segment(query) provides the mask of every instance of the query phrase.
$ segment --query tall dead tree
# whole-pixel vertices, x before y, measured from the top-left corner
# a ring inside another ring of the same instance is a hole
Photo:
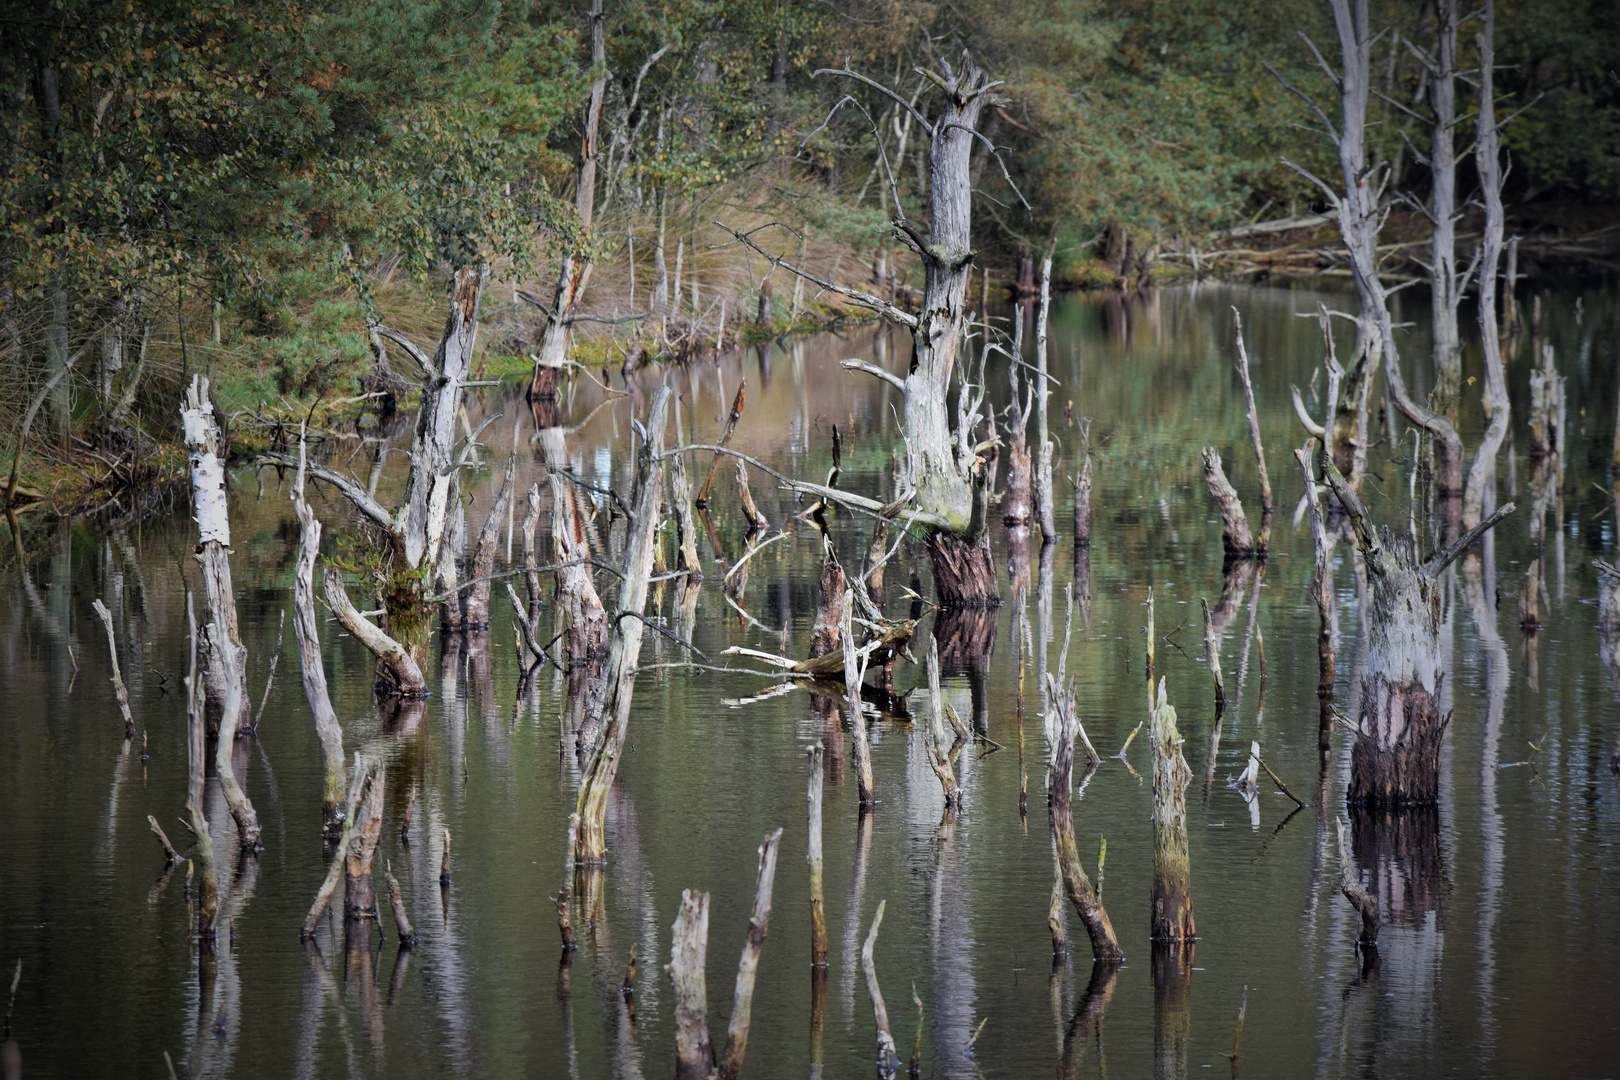
[[[908,218],[896,197],[893,204],[894,237],[911,249],[923,265],[924,289],[920,310],[910,312],[876,295],[848,288],[793,266],[788,269],[912,331],[914,357],[904,378],[863,361],[845,361],[845,366],[875,375],[898,388],[903,398],[906,459],[901,498],[888,505],[842,496],[841,501],[894,518],[906,508],[914,523],[929,530],[928,544],[939,603],[948,608],[997,606],[1000,602],[986,528],[988,474],[981,461],[984,390],[981,373],[975,386],[957,363],[966,328],[966,292],[972,267],[972,153],[976,142],[988,142],[976,129],[983,111],[1009,102],[965,54],[957,68],[945,61],[925,75],[944,97],[939,113],[932,121],[897,92],[847,68],[815,72],[855,80],[896,101],[928,135],[929,221],[927,233]],[[732,235],[776,265],[787,265],[740,231]],[[963,383],[954,414],[950,405],[957,382]]]
[[[336,842],[344,826],[345,759],[341,726],[331,703],[320,650],[319,621],[314,602],[314,567],[318,557],[322,527],[305,498],[306,444],[301,430],[299,441],[299,467],[293,492],[294,509],[300,523],[300,542],[295,564],[294,593],[294,623],[301,659],[303,688],[313,716],[325,763],[325,780],[323,790],[323,827],[328,843]]]
[[[569,337],[579,301],[591,274],[590,248],[595,200],[599,150],[598,133],[606,86],[605,19],[603,0],[592,0],[589,32],[591,48],[592,80],[582,117],[579,156],[576,171],[575,209],[579,220],[572,225],[577,230],[559,268],[552,306],[546,311],[546,321],[529,393],[536,398],[554,398],[567,357]]]
[[[207,701],[219,709],[216,754],[218,778],[245,851],[254,852],[260,849],[260,826],[252,804],[236,779],[232,760],[237,730],[250,709],[245,676],[246,648],[240,644],[229,559],[230,533],[224,471],[220,455],[221,441],[207,379],[194,376],[181,412],[192,482],[194,513],[200,535],[195,555],[201,569],[208,600],[208,621],[201,627],[199,636]]]
[[[611,625],[608,657],[600,685],[592,690],[581,737],[593,749],[575,809],[581,819],[576,842],[576,863],[589,868],[603,865],[606,853],[604,829],[608,797],[625,743],[644,626],[643,617],[649,585],[661,496],[665,429],[672,390],[662,386],[653,399],[639,449],[622,565],[622,580]],[[599,726],[600,735],[585,729]]]
[[[1470,273],[1458,270],[1456,246],[1457,198],[1457,157],[1454,132],[1458,124],[1456,94],[1459,14],[1457,0],[1436,0],[1435,4],[1436,38],[1433,52],[1421,57],[1428,71],[1431,145],[1427,163],[1431,176],[1430,199],[1425,209],[1432,230],[1430,259],[1432,348],[1435,373],[1435,396],[1442,410],[1454,415],[1461,386],[1461,349],[1457,311]]]
[[[1051,280],[1052,260],[1048,256],[1041,266],[1040,295],[1036,324],[1036,349],[1037,365],[1035,398],[1038,436],[1033,484],[1034,514],[1041,530],[1044,544],[1055,543],[1057,538],[1053,484],[1053,469],[1054,447],[1049,431],[1048,408],[1051,391],[1048,370],[1048,347],[1047,336],[1051,296]]]
[[[186,609],[189,633],[187,674],[185,678],[188,762],[188,784],[186,806],[190,826],[196,840],[195,854],[198,867],[198,885],[195,932],[201,948],[210,949],[215,938],[218,901],[212,842],[204,802],[206,762],[206,719],[205,694],[198,677],[198,657],[200,645],[191,593],[188,588],[186,595]]]
[[[1318,467],[1350,520],[1355,544],[1362,554],[1372,585],[1372,610],[1364,614],[1369,630],[1348,798],[1352,805],[1376,809],[1435,805],[1439,792],[1439,757],[1441,742],[1449,717],[1440,713],[1440,684],[1444,676],[1438,638],[1441,610],[1441,576],[1446,567],[1483,534],[1515,509],[1509,502],[1467,533],[1423,561],[1410,535],[1375,527],[1365,506],[1324,452],[1318,456]]]
[[[1349,260],[1361,310],[1357,333],[1363,348],[1346,385],[1346,400],[1362,411],[1355,418],[1358,437],[1365,429],[1366,385],[1382,357],[1390,399],[1405,417],[1432,437],[1438,458],[1436,482],[1442,545],[1451,544],[1461,530],[1461,503],[1463,484],[1463,447],[1456,427],[1442,414],[1413,399],[1404,383],[1386,289],[1380,279],[1378,237],[1389,210],[1384,190],[1390,175],[1387,165],[1370,161],[1366,141],[1367,112],[1371,94],[1371,56],[1374,39],[1370,26],[1367,0],[1329,0],[1340,48],[1341,69],[1337,73],[1312,43],[1310,47],[1322,72],[1339,93],[1342,123],[1336,127],[1316,101],[1273,70],[1273,74],[1311,107],[1337,149],[1343,177],[1342,191],[1284,157],[1283,163],[1319,188],[1335,211]]]
[[[1481,520],[1486,490],[1496,479],[1497,457],[1509,430],[1510,408],[1496,307],[1497,269],[1503,247],[1504,213],[1501,193],[1504,181],[1500,164],[1499,129],[1494,108],[1494,0],[1485,0],[1482,28],[1475,40],[1480,63],[1475,151],[1475,160],[1485,214],[1480,240],[1477,302],[1485,375],[1485,400],[1488,422],[1468,476],[1462,507],[1462,527],[1473,529]]]
[[[418,414],[408,458],[410,462],[403,503],[391,511],[342,471],[311,465],[309,475],[338,489],[386,537],[387,565],[381,572],[378,594],[386,614],[387,635],[419,667],[425,660],[430,631],[430,598],[441,567],[441,550],[450,528],[455,476],[467,460],[457,457],[458,427],[465,386],[469,380],[487,268],[464,267],[455,273],[445,332],[432,358],[401,333],[380,325],[377,332],[400,345],[423,371]],[[391,653],[378,656],[385,684],[409,694],[410,676]],[[362,639],[376,653],[375,638]]]

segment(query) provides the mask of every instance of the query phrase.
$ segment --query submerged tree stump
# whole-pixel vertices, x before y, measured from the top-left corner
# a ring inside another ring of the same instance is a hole
[[[1373,588],[1368,645],[1348,799],[1352,805],[1379,809],[1435,805],[1439,796],[1439,748],[1449,716],[1440,715],[1441,670],[1438,638],[1442,571],[1477,539],[1515,509],[1510,502],[1448,547],[1422,561],[1410,536],[1374,527],[1365,505],[1323,453],[1317,462],[1351,522],[1355,542],[1363,556]]]
[[[1094,960],[1104,963],[1117,963],[1125,959],[1105,908],[1085,872],[1074,836],[1072,813],[1072,771],[1075,746],[1080,734],[1080,724],[1072,690],[1061,685],[1055,675],[1046,675],[1049,706],[1055,718],[1056,737],[1048,770],[1049,817],[1065,889],[1090,938]]]
[[[1164,678],[1159,681],[1157,703],[1151,716],[1150,741],[1153,759],[1154,876],[1150,936],[1155,942],[1185,942],[1197,938],[1191,894],[1185,792],[1192,775],[1182,754],[1176,712],[1168,703]]]
[[[1201,453],[1202,467],[1210,493],[1222,517],[1222,540],[1226,558],[1231,559],[1265,556],[1265,548],[1257,543],[1250,529],[1240,498],[1225,475],[1219,453],[1212,447],[1206,446]]]

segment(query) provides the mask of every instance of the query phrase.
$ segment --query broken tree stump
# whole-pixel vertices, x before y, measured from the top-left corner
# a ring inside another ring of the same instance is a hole
[[[1176,712],[1167,700],[1165,680],[1160,678],[1157,703],[1152,713],[1149,739],[1153,758],[1153,778],[1154,874],[1150,936],[1156,942],[1188,942],[1197,938],[1190,885],[1190,862],[1186,819],[1185,790],[1193,775],[1182,754]]]
[[[1264,556],[1264,548],[1259,546],[1251,532],[1240,498],[1225,475],[1219,453],[1212,446],[1206,446],[1201,453],[1202,468],[1211,495],[1221,515],[1223,549],[1228,560]]]

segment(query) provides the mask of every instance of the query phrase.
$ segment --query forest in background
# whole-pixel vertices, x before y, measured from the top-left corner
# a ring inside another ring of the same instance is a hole
[[[839,305],[770,277],[711,222],[762,230],[759,242],[841,279],[908,285],[890,221],[896,197],[918,215],[926,204],[926,145],[906,110],[872,87],[814,72],[848,64],[930,108],[928,71],[969,51],[1012,101],[987,113],[974,166],[976,260],[1001,287],[1016,284],[1042,252],[1054,251],[1060,282],[1107,285],[1151,271],[1157,255],[1207,246],[1224,230],[1321,212],[1320,196],[1279,158],[1331,175],[1335,150],[1277,76],[1315,93],[1328,89],[1302,33],[1331,55],[1332,25],[1326,4],[1134,0],[1021,5],[729,0],[605,5],[605,63],[592,70],[587,4],[330,0],[310,4],[12,3],[1,21],[6,169],[0,176],[0,355],[6,462],[26,452],[15,495],[41,496],[103,467],[177,472],[177,397],[191,372],[210,373],[225,412],[298,415],[309,402],[373,392],[383,348],[367,324],[379,318],[428,340],[438,332],[449,268],[479,258],[495,265],[482,338],[484,375],[525,371],[542,316],[519,293],[548,296],[562,254],[587,246],[599,270],[583,308],[613,316],[684,311],[713,330],[718,301],[766,335],[839,317]],[[1503,5],[1497,16],[1498,106],[1511,163],[1505,195],[1514,230],[1584,235],[1611,222],[1620,190],[1620,23],[1596,0]],[[1370,155],[1390,167],[1392,192],[1422,202],[1430,5],[1377,3]],[[593,229],[581,238],[573,191],[585,101],[593,78],[604,78]],[[665,353],[670,339],[642,320],[575,340],[576,355],[595,366],[650,334]],[[28,446],[14,436],[20,420],[49,383],[48,399]],[[1464,199],[1476,188],[1466,152],[1459,185]],[[251,417],[230,432],[251,438]]]

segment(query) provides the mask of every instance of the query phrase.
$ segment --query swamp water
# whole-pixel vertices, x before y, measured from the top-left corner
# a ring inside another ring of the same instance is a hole
[[[803,689],[737,706],[776,680],[668,667],[642,672],[609,823],[601,906],[563,983],[553,905],[580,770],[560,732],[562,684],[548,669],[523,703],[507,601],[497,585],[488,640],[434,649],[430,700],[414,710],[372,701],[372,659],[320,609],[326,666],[347,749],[381,748],[388,762],[383,845],[422,941],[345,950],[340,926],[302,947],[297,929],[325,872],[320,839],[321,760],[290,629],[257,738],[238,742],[237,766],[264,825],[265,852],[243,864],[215,781],[207,805],[222,873],[218,966],[202,970],[188,941],[184,867],[164,882],[149,812],[185,850],[184,589],[196,532],[185,511],[109,532],[89,523],[25,523],[0,578],[0,970],[23,961],[12,1024],[26,1076],[166,1076],[165,1051],[181,1076],[667,1077],[674,1066],[672,1000],[664,965],[682,889],[710,891],[709,1029],[721,1043],[764,835],[785,828],[744,1071],[749,1078],[871,1076],[876,1040],[858,949],[880,900],[887,904],[875,958],[902,1059],[910,1057],[921,999],[922,1074],[934,1077],[1195,1076],[1227,1071],[1240,998],[1248,987],[1239,1066],[1243,1076],[1606,1076],[1620,1070],[1620,1014],[1613,1006],[1620,941],[1620,786],[1608,766],[1620,728],[1615,685],[1599,657],[1592,559],[1617,555],[1610,479],[1620,308],[1612,286],[1549,289],[1541,323],[1568,383],[1569,436],[1561,492],[1536,562],[1525,446],[1529,343],[1520,339],[1509,368],[1515,434],[1497,494],[1521,508],[1491,535],[1477,592],[1453,570],[1441,647],[1448,666],[1441,808],[1390,848],[1355,847],[1385,913],[1379,967],[1363,973],[1353,946],[1357,920],[1339,891],[1331,819],[1342,813],[1352,731],[1341,722],[1325,765],[1319,753],[1310,531],[1293,523],[1302,483],[1289,451],[1303,442],[1288,386],[1320,392],[1316,300],[1347,309],[1354,298],[1302,288],[1177,287],[1130,305],[1077,296],[1056,305],[1051,333],[1060,543],[1046,563],[1035,545],[1016,593],[1003,526],[992,524],[1006,606],[958,625],[945,640],[945,698],[1006,749],[967,747],[956,764],[967,806],[950,825],[917,727],[887,715],[871,730],[878,808],[861,823],[846,735],[829,731],[824,837],[830,962],[819,1012],[809,960],[804,751],[824,730]],[[1145,736],[1085,781],[1073,814],[1087,870],[1107,837],[1102,893],[1128,961],[1111,979],[1095,979],[1080,923],[1066,910],[1074,956],[1054,972],[1046,919],[1053,875],[1038,665],[1059,666],[1068,587],[1084,569],[1090,596],[1077,598],[1066,659],[1088,735],[1106,757],[1147,717],[1142,601],[1154,589],[1159,663],[1186,742],[1193,898],[1200,937],[1188,966],[1155,971],[1148,935],[1152,857],[1150,756]],[[819,481],[829,468],[832,425],[846,436],[842,487],[887,494],[897,394],[836,364],[845,355],[901,365],[906,339],[864,332],[739,353],[668,377],[681,392],[688,441],[713,441],[740,379],[748,402],[734,445],[786,473]],[[709,539],[692,641],[714,665],[732,643],[803,657],[814,613],[821,544],[792,497],[756,471],[753,495],[785,537],[751,559],[738,611],[725,600]],[[290,593],[297,534],[285,476],[233,471],[234,571],[255,709]],[[1223,584],[1219,523],[1198,468],[1198,448],[1213,443],[1256,520],[1259,490],[1231,348],[1231,304],[1243,310],[1277,510],[1268,563]],[[587,384],[566,405],[570,452],[583,478],[628,491],[630,419],[660,375],[646,374],[638,396],[607,403]],[[541,473],[532,415],[506,387],[469,399],[470,416],[505,413],[483,436],[492,468],[468,478],[470,529],[481,525],[515,439],[520,493]],[[1407,527],[1412,436],[1372,451],[1369,504],[1380,522]],[[1340,707],[1353,716],[1361,643],[1354,559],[1336,546]],[[1064,415],[1090,418],[1096,482],[1089,567],[1078,567],[1066,524],[1081,433]],[[123,741],[95,598],[111,607],[132,707],[151,759]],[[1199,599],[1217,606],[1229,703],[1217,734]],[[1226,782],[1244,769],[1251,740],[1308,809],[1263,786],[1252,805]],[[729,462],[711,500],[725,557],[735,559],[744,530]],[[872,523],[839,513],[831,531],[845,566],[859,566]],[[1426,384],[1426,310],[1407,303],[1407,377]],[[889,612],[928,560],[908,545],[887,570]],[[354,514],[324,488],[314,500],[329,537],[349,531]],[[1541,593],[1539,634],[1520,633],[1520,599],[1532,574]],[[351,440],[327,455],[364,478],[373,450]],[[680,646],[649,632],[643,666],[686,660]],[[620,989],[632,945],[639,956],[633,1019]],[[453,884],[437,883],[444,828],[453,834]],[[1478,442],[1478,385],[1467,390],[1465,441]],[[897,690],[925,682],[921,668],[900,664]],[[398,447],[384,464],[384,488],[404,473]],[[677,627],[672,582],[653,598]],[[1005,366],[991,364],[991,393],[1005,400]]]

